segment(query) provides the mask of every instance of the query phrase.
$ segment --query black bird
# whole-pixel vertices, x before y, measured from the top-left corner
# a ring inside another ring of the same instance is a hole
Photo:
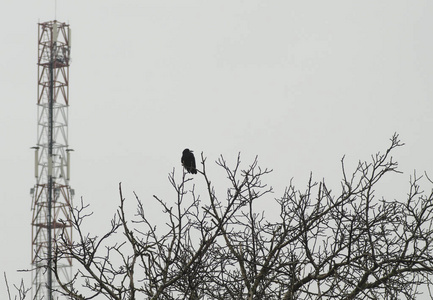
[[[196,174],[197,172],[194,154],[192,153],[194,152],[188,149],[184,149],[183,152],[181,159],[182,164],[183,166],[189,173]]]

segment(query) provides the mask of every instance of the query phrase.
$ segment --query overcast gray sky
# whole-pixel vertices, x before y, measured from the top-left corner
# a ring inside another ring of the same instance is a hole
[[[156,194],[170,202],[172,194],[166,175],[174,168],[181,174],[180,157],[183,148],[193,149],[198,157],[202,151],[208,160],[208,170],[218,188],[225,188],[223,176],[213,162],[221,153],[232,163],[240,150],[246,165],[258,154],[260,166],[275,169],[266,181],[276,189],[271,197],[280,197],[292,177],[299,188],[304,188],[311,170],[318,181],[325,177],[337,191],[341,157],[345,154],[351,170],[358,159],[369,159],[370,154],[386,148],[393,133],[398,132],[406,146],[393,153],[404,174],[391,177],[385,181],[387,195],[403,200],[414,168],[421,174],[426,171],[433,175],[432,137],[433,121],[433,37],[433,1],[381,1],[298,1],[220,0],[216,1],[58,0],[56,13],[53,0],[5,0],[0,5],[0,97],[1,101],[0,114],[0,195],[2,207],[0,211],[0,266],[14,283],[21,277],[14,270],[29,268],[31,252],[31,198],[28,191],[34,184],[32,146],[36,144],[37,54],[37,23],[56,19],[70,24],[72,31],[72,61],[70,69],[70,116],[69,139],[72,155],[71,187],[76,191],[76,202],[81,196],[95,212],[91,229],[97,232],[107,228],[118,203],[118,183],[123,182],[125,195],[130,199],[134,190],[151,207],[151,195]],[[194,182],[199,188],[204,182],[198,174]],[[0,298],[6,294],[3,282],[0,286]]]

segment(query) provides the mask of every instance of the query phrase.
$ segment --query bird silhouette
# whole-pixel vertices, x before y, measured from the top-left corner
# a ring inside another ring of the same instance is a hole
[[[197,172],[195,160],[195,158],[192,150],[189,150],[188,148],[184,150],[181,158],[181,162],[183,166],[189,173],[196,174]]]

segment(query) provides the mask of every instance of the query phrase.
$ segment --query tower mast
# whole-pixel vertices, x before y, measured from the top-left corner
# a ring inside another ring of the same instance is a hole
[[[32,258],[33,272],[32,276],[33,288],[33,299],[54,299],[56,285],[53,281],[52,270],[54,247],[54,240],[62,234],[70,245],[72,241],[72,235],[71,212],[73,192],[69,185],[70,161],[68,138],[69,77],[70,52],[71,48],[71,32],[68,24],[55,21],[50,21],[38,24],[38,59],[37,138],[37,144],[35,148],[35,171],[36,185],[31,189],[32,199]],[[70,276],[71,260],[65,259],[62,263],[57,265],[57,269],[62,271],[63,279],[67,281]]]

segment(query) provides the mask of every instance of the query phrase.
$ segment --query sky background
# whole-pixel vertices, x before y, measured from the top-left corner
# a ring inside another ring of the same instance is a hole
[[[224,175],[214,162],[221,153],[232,164],[240,151],[245,167],[258,155],[260,165],[275,170],[263,181],[274,187],[274,193],[261,201],[270,201],[281,196],[292,178],[297,188],[304,189],[311,171],[317,180],[325,178],[330,187],[338,191],[338,181],[341,177],[340,159],[346,154],[347,168],[352,171],[358,160],[368,160],[371,154],[385,150],[393,133],[397,132],[406,145],[393,153],[404,174],[391,176],[384,181],[382,195],[404,201],[409,185],[409,178],[415,169],[421,175],[425,171],[433,176],[433,83],[433,1],[382,1],[286,1],[233,0],[205,1],[91,0],[57,1],[56,9],[54,0],[5,0],[0,3],[0,137],[1,141],[0,160],[0,271],[6,272],[10,283],[17,283],[21,277],[30,283],[30,274],[15,272],[30,267],[31,249],[31,198],[28,190],[36,183],[33,176],[34,152],[30,148],[36,144],[37,90],[37,47],[38,23],[56,19],[70,24],[72,31],[70,79],[69,144],[75,150],[72,154],[71,186],[75,189],[75,202],[82,197],[95,213],[88,230],[97,233],[106,230],[118,204],[118,185],[121,181],[130,206],[134,210],[133,191],[146,203],[148,211],[159,219],[161,212],[152,199],[154,193],[170,203],[175,198],[166,176],[175,168],[177,177],[181,175],[180,155],[185,147],[207,157],[207,170],[218,191],[223,194],[227,186]],[[198,174],[193,181],[199,190],[204,186],[204,179]],[[6,297],[3,277],[0,284],[0,297]]]

